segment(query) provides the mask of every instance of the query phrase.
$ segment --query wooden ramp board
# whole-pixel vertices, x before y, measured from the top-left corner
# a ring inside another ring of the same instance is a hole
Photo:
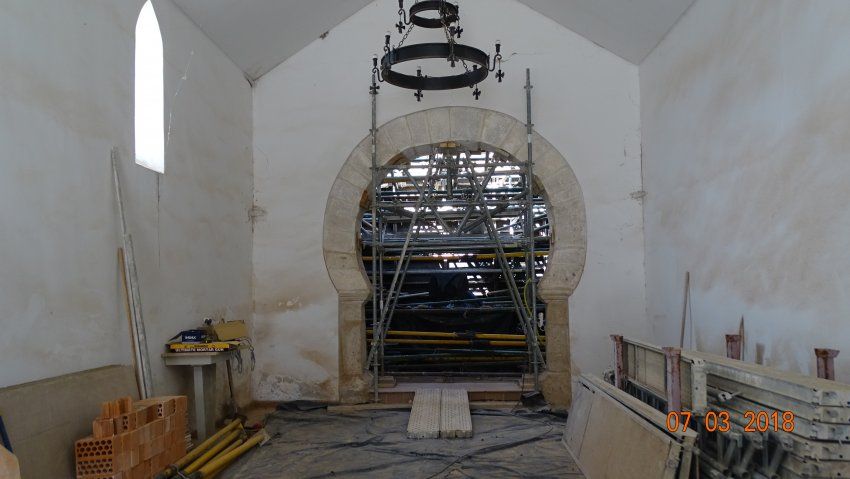
[[[407,434],[408,438],[415,439],[453,438],[471,438],[473,434],[468,392],[463,389],[452,388],[448,389],[429,388],[416,390],[408,423]]]
[[[0,444],[0,477],[6,479],[21,479],[19,465],[17,458]]]
[[[462,389],[443,389],[441,395],[440,432],[440,436],[444,438],[471,438],[473,435],[470,408],[467,391]]]
[[[564,435],[562,441],[575,460],[578,458],[581,452],[581,448],[587,427],[594,396],[586,391],[583,387],[579,386],[575,391],[574,398],[568,416]]]
[[[674,438],[658,429],[655,425],[611,396],[591,382],[582,377],[577,386],[573,410],[568,419],[563,442],[586,476],[593,479],[673,479],[677,477],[687,477],[686,472],[679,469],[683,446]]]
[[[408,438],[415,439],[428,439],[439,438],[440,434],[441,394],[441,389],[421,389],[416,391],[413,402],[408,424],[407,433]]]

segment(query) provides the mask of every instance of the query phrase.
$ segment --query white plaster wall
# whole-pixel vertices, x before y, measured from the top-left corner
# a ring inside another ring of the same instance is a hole
[[[164,39],[167,145],[164,177],[133,164],[133,31],[142,0],[123,1],[7,0],[0,3],[0,325],[0,387],[111,364],[131,364],[131,353],[116,253],[121,243],[111,175],[110,149],[117,145],[121,154],[129,226],[134,239],[156,394],[183,392],[188,375],[165,369],[160,358],[164,342],[177,332],[199,323],[204,316],[248,319],[250,311],[251,226],[248,215],[252,196],[251,127],[251,87],[237,68],[168,0],[154,0]]]
[[[337,298],[322,259],[322,223],[328,190],[349,153],[369,131],[370,113],[368,89],[372,54],[381,50],[384,32],[397,21],[395,0],[377,0],[260,79],[254,90],[254,202],[265,212],[255,226],[253,257],[254,271],[254,334],[257,339],[258,371],[254,378],[256,400],[280,400],[302,398],[334,400],[337,396]],[[504,44],[506,79],[500,86],[492,80],[481,86],[485,94],[475,103],[469,90],[427,93],[421,104],[408,92],[385,84],[380,90],[378,124],[417,110],[449,105],[469,105],[501,111],[525,121],[525,67],[533,68],[535,128],[567,158],[583,188],[588,220],[588,258],[584,276],[570,304],[573,356],[577,370],[599,372],[610,363],[609,333],[618,332],[648,339],[649,330],[645,315],[641,204],[629,196],[641,188],[638,68],[513,0],[464,0],[464,43],[490,48],[498,37]],[[407,42],[440,41],[440,33],[418,29]]]
[[[745,359],[808,374],[815,374],[814,346],[844,349],[837,359],[838,380],[850,381],[850,278],[850,187],[850,135],[850,3],[840,0],[699,0],[640,67],[644,166],[647,288],[647,307],[657,341],[670,346],[678,342],[684,272],[691,271],[693,302],[693,346],[719,354],[724,351],[724,334],[737,332],[740,316],[745,316],[746,336]]]

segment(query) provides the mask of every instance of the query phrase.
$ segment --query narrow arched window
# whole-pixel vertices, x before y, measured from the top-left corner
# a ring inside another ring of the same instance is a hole
[[[164,113],[163,43],[158,21],[152,3],[148,0],[142,8],[137,21],[135,32],[135,126],[135,162],[140,165],[160,173],[164,173],[164,154],[165,146]]]

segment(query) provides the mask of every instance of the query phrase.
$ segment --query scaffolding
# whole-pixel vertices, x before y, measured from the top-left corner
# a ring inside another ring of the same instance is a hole
[[[421,368],[423,364],[458,365],[524,364],[538,390],[538,376],[545,363],[540,335],[544,326],[544,308],[536,299],[537,283],[545,270],[550,240],[548,215],[544,199],[534,191],[533,174],[530,71],[527,71],[526,91],[528,106],[528,160],[520,161],[506,153],[451,141],[431,146],[428,153],[400,164],[376,165],[376,97],[379,91],[373,79],[372,96],[372,186],[370,190],[370,209],[363,215],[360,234],[364,264],[372,284],[372,300],[367,309],[369,344],[367,367],[372,370],[376,400],[379,377],[388,369],[396,372]],[[426,331],[411,331],[410,317],[445,325]],[[499,321],[493,319],[511,317],[510,325]]]

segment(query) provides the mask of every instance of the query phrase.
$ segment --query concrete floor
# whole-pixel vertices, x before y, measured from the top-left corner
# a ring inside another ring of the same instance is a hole
[[[561,442],[564,424],[563,418],[527,411],[495,410],[472,410],[474,435],[472,439],[411,440],[405,436],[409,410],[377,410],[330,412],[325,409],[306,411],[292,409],[277,411],[267,417],[266,429],[274,437],[266,445],[249,453],[220,476],[221,479],[250,478],[254,479],[289,478],[467,478],[471,477],[504,478],[528,477],[578,479],[583,477]]]

